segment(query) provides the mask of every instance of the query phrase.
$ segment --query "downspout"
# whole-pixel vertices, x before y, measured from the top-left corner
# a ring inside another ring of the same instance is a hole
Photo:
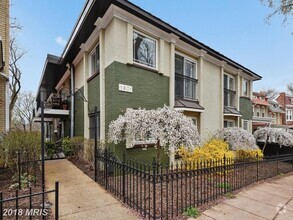
[[[74,133],[75,117],[75,100],[74,96],[75,90],[75,68],[73,64],[72,63],[69,65],[71,80],[71,106],[70,123],[70,136],[71,138],[74,137]]]
[[[9,77],[7,77],[4,73],[0,72],[0,76],[4,77],[5,81],[6,79],[5,94],[5,127],[6,131],[9,131],[10,126],[9,123]]]

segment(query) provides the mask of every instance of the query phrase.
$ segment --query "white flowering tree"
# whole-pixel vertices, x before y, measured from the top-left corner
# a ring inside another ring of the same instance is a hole
[[[155,110],[137,109],[139,110],[127,109],[124,115],[120,115],[117,120],[111,122],[109,126],[108,137],[108,142],[117,144],[120,142],[128,140],[134,140],[137,135],[144,140],[150,139],[155,140],[158,154],[156,159],[160,160],[160,147],[164,148],[169,153],[174,154],[178,150],[180,146],[185,146],[192,149],[200,144],[200,138],[197,129],[192,120],[181,113],[167,106]]]
[[[276,143],[280,145],[280,147],[284,146],[293,147],[293,135],[285,130],[286,129],[279,128],[263,127],[261,128],[260,128],[254,132],[254,137],[258,140],[263,140],[264,142],[263,153],[267,144],[268,143]]]
[[[252,134],[251,134],[247,131],[241,128],[236,127],[233,127],[229,128],[225,128],[220,130],[216,133],[216,137],[222,139],[223,139],[228,142],[229,145],[231,150],[235,151],[240,150],[253,150],[258,149],[258,146],[256,144],[256,140]]]

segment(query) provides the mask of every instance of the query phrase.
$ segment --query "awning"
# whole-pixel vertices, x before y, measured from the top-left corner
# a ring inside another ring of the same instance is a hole
[[[224,116],[233,116],[240,117],[243,115],[234,107],[224,107]]]
[[[41,117],[34,117],[33,120],[33,122],[41,122]],[[53,119],[51,118],[44,118],[44,122],[53,122]]]
[[[186,111],[200,112],[204,112],[204,108],[200,105],[199,104],[197,101],[193,101],[178,99],[176,99],[175,102],[175,109]]]

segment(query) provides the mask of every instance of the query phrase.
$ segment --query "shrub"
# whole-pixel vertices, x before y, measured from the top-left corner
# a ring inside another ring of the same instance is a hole
[[[219,166],[223,164],[224,160],[223,161],[224,156],[228,159],[233,159],[234,157],[234,152],[229,150],[229,146],[228,143],[222,140],[216,139],[212,139],[208,141],[201,147],[195,148],[195,149],[191,151],[185,147],[181,147],[179,150],[179,154],[182,158],[183,162],[189,164],[196,167],[199,162],[202,168],[203,167],[209,167],[213,165],[215,166],[215,165]],[[207,161],[211,161],[215,162],[213,164],[209,163],[202,163]],[[229,160],[225,162],[228,164],[228,162],[232,163],[232,160]]]
[[[255,149],[257,150],[237,150],[235,153],[235,157],[238,159],[262,159],[264,155],[263,154],[261,150],[259,149]]]
[[[53,156],[56,152],[55,146],[54,142],[50,141],[46,141],[45,143],[46,155],[48,159],[49,157],[49,159],[53,157]]]
[[[63,151],[66,157],[67,156],[71,156],[73,154],[73,150],[71,142],[69,137],[66,137],[62,139],[62,143],[61,144]]]
[[[39,156],[41,151],[41,137],[39,132],[14,131],[10,131],[2,136],[2,139],[0,143],[1,158],[0,160],[4,162],[6,166],[10,168],[13,172],[17,172],[18,169],[17,164],[18,152],[20,152],[21,158],[22,162],[23,161],[27,160],[32,161],[35,159],[34,156]]]
[[[189,207],[184,211],[183,215],[189,217],[195,218],[199,216],[200,214],[199,210],[195,207]]]
[[[83,153],[84,149],[84,145],[85,139],[84,137],[79,137],[77,136],[70,139],[70,140],[72,151],[72,155],[76,156],[81,159],[82,157],[83,159],[84,151]]]

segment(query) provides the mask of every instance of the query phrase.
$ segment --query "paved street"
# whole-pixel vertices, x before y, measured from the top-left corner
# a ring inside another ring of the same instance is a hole
[[[293,175],[285,177],[276,180],[272,180],[265,183],[259,184],[253,187],[243,191],[236,195],[236,198],[232,199],[227,199],[219,204],[205,211],[197,220],[209,220],[213,219],[220,220],[257,220],[261,219],[278,220],[284,220],[293,219]]]
[[[92,219],[107,220],[111,219],[120,220],[128,219],[127,220],[137,219],[137,217],[130,211],[103,189],[68,160],[64,159],[65,160],[46,161],[46,187],[49,189],[54,189],[55,181],[59,181],[60,185],[60,202],[59,200],[60,219],[78,220],[83,219],[91,220]],[[54,203],[54,194],[50,193],[49,196],[50,201]]]

